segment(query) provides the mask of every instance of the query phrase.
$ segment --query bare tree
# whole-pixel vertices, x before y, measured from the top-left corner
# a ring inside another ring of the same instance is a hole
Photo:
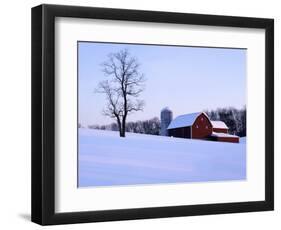
[[[120,137],[125,137],[126,127],[126,120],[129,114],[138,111],[142,110],[144,106],[144,101],[139,99],[141,92],[143,92],[145,79],[143,74],[140,71],[140,65],[138,61],[135,57],[132,57],[127,49],[114,53],[109,54],[107,62],[102,63],[102,70],[108,79],[99,83],[98,88],[96,92],[102,93],[106,95],[107,104],[105,109],[103,110],[103,114],[112,118],[116,119],[118,125]]]

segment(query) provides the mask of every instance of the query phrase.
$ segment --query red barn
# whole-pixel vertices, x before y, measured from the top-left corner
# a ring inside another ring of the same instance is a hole
[[[190,113],[192,114],[187,114],[176,117],[170,124],[167,128],[169,132],[169,136],[177,137],[201,139],[205,138],[211,135],[212,133],[212,124],[210,120],[206,114],[204,113]]]
[[[228,128],[224,122],[220,121],[211,121],[213,128],[213,132],[222,133],[228,133]]]
[[[211,121],[207,115],[203,112],[197,112],[199,113],[194,113],[182,115],[177,117],[173,120],[172,120],[167,129],[169,134],[167,135],[175,137],[195,139],[204,139],[218,141],[238,143],[240,141],[238,136],[228,134],[228,128],[224,122],[220,121]]]
[[[226,142],[239,143],[239,137],[237,136],[224,133],[219,133],[213,132],[210,137],[210,139],[215,141]]]

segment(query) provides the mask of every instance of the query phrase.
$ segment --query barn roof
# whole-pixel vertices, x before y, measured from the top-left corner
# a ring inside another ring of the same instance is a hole
[[[211,136],[218,137],[238,137],[240,136],[232,135],[233,134],[220,133],[212,132]]]
[[[167,129],[171,129],[183,127],[192,126],[196,119],[202,112],[196,112],[198,113],[193,113],[182,115],[181,115],[177,117],[173,120],[172,120]]]
[[[224,122],[222,121],[211,121],[213,128],[222,129],[228,129],[228,128]]]

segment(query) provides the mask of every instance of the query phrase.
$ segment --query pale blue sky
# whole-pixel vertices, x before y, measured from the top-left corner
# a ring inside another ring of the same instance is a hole
[[[160,115],[160,110],[164,107],[168,106],[174,112],[174,117],[178,115],[223,107],[232,106],[238,108],[242,108],[246,103],[246,58],[247,50],[243,49],[210,48],[144,45],[120,44],[104,43],[82,42],[78,42],[79,71],[78,72],[79,94],[79,122],[84,126],[92,124],[108,124],[116,121],[101,114],[106,102],[104,94],[93,93],[99,82],[106,79],[102,71],[101,63],[107,60],[107,55],[113,52],[117,52],[125,48],[134,56],[136,57],[141,64],[140,70],[144,73],[146,80],[146,87],[140,98],[145,100],[145,105],[144,110],[130,115],[127,120],[132,121],[149,119]]]

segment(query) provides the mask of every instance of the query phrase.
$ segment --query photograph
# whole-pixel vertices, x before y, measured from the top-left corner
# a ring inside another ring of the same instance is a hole
[[[247,158],[246,145],[247,67],[247,48],[212,47],[148,44],[133,44],[87,41],[77,41],[77,51],[78,113],[77,128],[78,137],[77,188],[108,186],[129,186],[178,183],[198,183],[236,181],[247,180],[246,160]]]
[[[203,14],[199,11],[164,11],[151,9],[151,2],[147,8],[121,8],[43,4],[33,7],[31,11],[31,133],[31,221],[41,225],[49,225],[180,217],[237,213],[268,211],[274,211],[274,19],[269,17],[255,17],[253,12],[239,16],[235,13]]]

